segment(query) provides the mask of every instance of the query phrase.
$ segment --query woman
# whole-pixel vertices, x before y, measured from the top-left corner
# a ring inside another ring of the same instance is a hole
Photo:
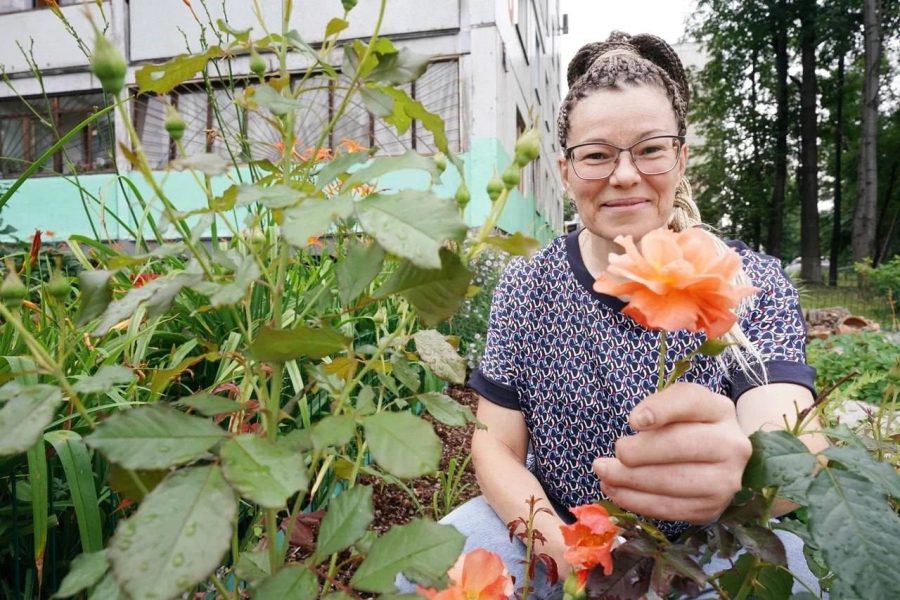
[[[527,514],[526,499],[533,496],[556,508],[556,514],[538,514],[536,526],[548,541],[541,549],[555,559],[565,577],[564,546],[559,526],[571,518],[567,509],[606,497],[622,508],[660,520],[663,531],[674,537],[690,525],[715,521],[741,487],[741,476],[752,449],[747,435],[760,428],[780,428],[813,402],[814,370],[805,365],[805,329],[796,294],[776,261],[737,244],[744,272],[739,283],[756,285],[762,291],[739,311],[739,322],[729,334],[737,343],[724,361],[703,357],[675,385],[655,394],[659,337],[620,312],[623,301],[593,291],[594,280],[606,270],[609,254],[624,251],[612,241],[619,235],[631,235],[637,244],[645,234],[664,225],[677,231],[702,224],[684,177],[689,151],[684,139],[689,91],[683,67],[671,47],[656,36],[614,33],[608,41],[582,47],[568,66],[569,91],[559,114],[559,140],[564,152],[558,161],[564,188],[576,204],[584,229],[557,239],[528,261],[512,261],[494,294],[485,356],[469,385],[481,395],[477,417],[487,428],[476,432],[472,444],[473,462],[483,495],[445,518],[468,536],[467,550],[481,546],[503,555],[510,572],[521,574],[521,545],[510,545],[503,524]],[[669,335],[669,365],[702,342],[701,335],[681,332]],[[825,442],[815,437],[807,442],[816,451]],[[790,567],[806,569],[802,556]],[[530,469],[525,465],[529,449],[534,462]],[[767,367],[764,375],[752,365]]]

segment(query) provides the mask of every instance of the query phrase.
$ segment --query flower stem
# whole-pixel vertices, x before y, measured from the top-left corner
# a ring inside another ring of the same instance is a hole
[[[660,330],[660,346],[659,369],[657,384],[657,391],[661,391],[667,386],[666,375],[666,365],[667,343],[667,330]]]

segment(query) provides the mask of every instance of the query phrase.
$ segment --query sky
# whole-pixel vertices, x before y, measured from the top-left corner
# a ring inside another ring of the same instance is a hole
[[[671,44],[678,42],[684,33],[686,19],[696,7],[696,0],[560,0],[560,12],[568,15],[568,34],[561,37],[561,61],[564,72],[569,60],[580,47],[589,42],[605,40],[612,31],[620,30],[630,34],[651,33],[661,37]]]

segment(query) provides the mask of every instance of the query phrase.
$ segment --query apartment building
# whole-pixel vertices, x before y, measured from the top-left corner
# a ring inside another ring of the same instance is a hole
[[[431,0],[388,0],[381,30],[397,46],[434,57],[426,73],[405,90],[445,120],[450,146],[462,155],[472,200],[464,216],[471,227],[482,223],[491,205],[484,188],[488,178],[508,164],[517,134],[534,121],[540,129],[542,154],[527,170],[499,225],[509,233],[520,231],[546,242],[562,230],[562,190],[554,158],[559,152],[554,121],[560,103],[559,0]],[[94,38],[88,18],[106,25],[106,34],[130,63],[126,82],[133,93],[135,70],[202,47],[200,43],[218,44],[212,24],[224,17],[234,31],[252,27],[255,37],[264,36],[253,10],[256,3],[268,24],[280,23],[281,0],[0,0],[0,60],[5,80],[0,87],[0,196],[41,155],[76,125],[109,102],[89,70],[87,52]],[[45,239],[60,241],[77,234],[127,240],[128,234],[119,221],[134,213],[136,193],[152,199],[152,193],[126,159],[128,143],[123,124],[114,117],[100,119],[74,136],[10,197],[0,211],[0,229],[13,226],[22,239],[37,229],[47,232]],[[176,151],[163,126],[165,104],[173,103],[188,123],[183,140],[188,152],[214,152],[246,162],[276,155],[276,134],[263,119],[239,111],[232,102],[234,83],[250,81],[249,57],[239,57],[229,65],[215,64],[205,75],[176,89],[167,98],[141,94],[130,101],[131,116],[152,165],[184,211],[205,202],[190,174],[169,170]],[[337,146],[344,138],[379,147],[382,154],[399,153],[411,148],[428,155],[435,150],[429,131],[415,124],[402,136],[372,115],[361,101],[352,103],[327,143]],[[295,0],[291,25],[312,48],[318,47],[329,19],[344,13],[339,0]],[[304,114],[298,114],[297,137],[304,143],[317,137],[323,118],[342,100],[341,91],[325,84],[314,94],[305,96]],[[350,26],[339,34],[343,40],[366,39],[380,8],[377,0],[361,0],[349,15]],[[459,175],[448,171],[441,192],[452,196]],[[299,53],[290,56],[289,68],[301,73],[307,59]],[[212,186],[224,189],[229,183],[221,176]],[[340,69],[340,54],[331,62]],[[245,140],[236,151],[235,138]]]

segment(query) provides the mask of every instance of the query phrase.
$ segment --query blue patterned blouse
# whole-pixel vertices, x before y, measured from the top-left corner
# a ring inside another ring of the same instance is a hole
[[[529,260],[516,259],[508,265],[493,296],[485,356],[469,381],[470,387],[492,403],[523,412],[535,461],[533,469],[563,519],[572,519],[565,508],[585,504],[601,498],[599,483],[590,466],[596,456],[613,456],[615,440],[634,433],[627,423],[629,413],[642,398],[654,392],[659,361],[659,332],[647,330],[620,312],[625,302],[592,290],[593,280],[582,259],[576,231],[556,239]],[[740,254],[745,272],[760,291],[753,299],[754,307],[741,322],[743,330],[764,356],[769,383],[793,382],[814,391],[815,370],[805,364],[805,326],[796,291],[776,259],[755,252],[739,241],[730,245]],[[700,356],[681,380],[700,384],[735,400],[756,384],[736,368],[723,371],[712,358]],[[667,361],[670,365],[701,344],[705,335],[681,331],[668,335]],[[687,528],[687,523],[660,523],[666,534],[673,536]]]

